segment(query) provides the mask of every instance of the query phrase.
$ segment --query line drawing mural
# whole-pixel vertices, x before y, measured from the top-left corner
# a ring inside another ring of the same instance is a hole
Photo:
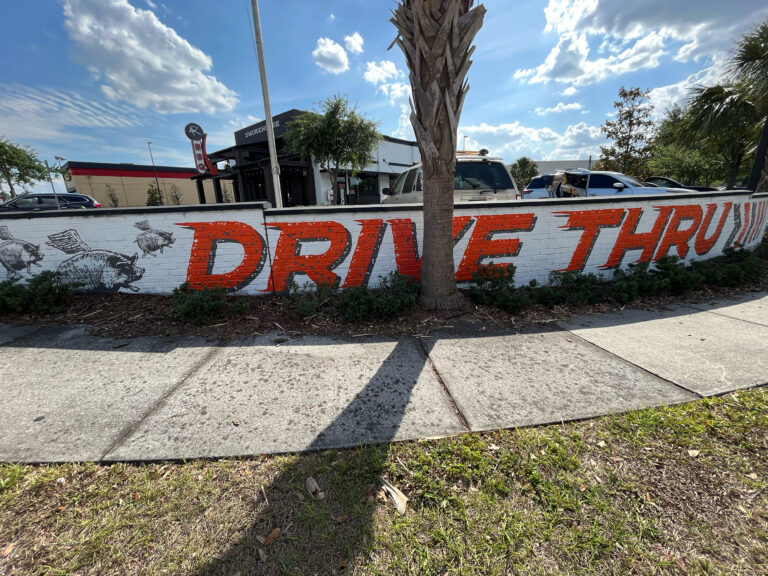
[[[60,282],[77,284],[83,292],[132,292],[167,294],[184,282],[192,289],[221,288],[241,294],[287,293],[293,285],[324,285],[342,288],[379,285],[376,279],[395,272],[418,280],[422,266],[423,217],[418,209],[354,209],[336,211],[303,209],[294,213],[259,209],[227,210],[142,211],[73,218],[69,215],[7,220],[0,218],[0,254],[0,273],[23,282],[30,277],[33,266],[58,272]],[[654,263],[670,255],[686,262],[716,257],[733,248],[753,249],[760,243],[768,223],[768,195],[754,197],[737,192],[697,196],[635,198],[625,202],[571,202],[459,207],[453,221],[454,260],[457,282],[470,283],[476,270],[487,264],[516,267],[515,281],[521,285],[533,281],[546,283],[553,272],[608,274],[635,263]],[[59,251],[40,250],[45,243]],[[88,244],[79,234],[87,234]]]
[[[147,219],[134,224],[134,226],[143,232],[138,235],[135,241],[142,251],[142,257],[149,255],[156,257],[158,250],[162,255],[164,247],[170,247],[175,241],[173,237],[173,233],[157,229],[152,228]]]
[[[31,266],[43,267],[39,263],[43,258],[39,245],[35,245],[29,242],[14,238],[6,226],[0,226],[0,262],[7,272],[8,278],[21,278],[20,271],[24,270],[31,275]]]
[[[136,293],[141,290],[132,283],[139,281],[146,270],[136,265],[137,253],[131,256],[103,249],[91,249],[79,236],[78,232],[72,228],[49,236],[49,240],[46,244],[73,256],[61,263],[58,267],[59,282],[63,284],[71,283],[79,285],[81,291],[90,292],[102,292],[117,293],[122,287]]]

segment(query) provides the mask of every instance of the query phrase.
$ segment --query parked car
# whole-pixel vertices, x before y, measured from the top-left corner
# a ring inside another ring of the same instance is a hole
[[[454,202],[512,201],[518,199],[520,195],[517,186],[502,160],[481,154],[458,155],[454,176]],[[386,204],[409,203],[423,203],[423,166],[419,163],[407,169],[400,175],[391,189],[386,188],[382,191],[384,195],[382,203]]]
[[[62,209],[80,209],[101,208],[101,204],[91,197],[83,194],[69,193],[56,194],[50,193],[28,193],[16,197],[0,205],[0,211],[38,211]]]
[[[689,192],[689,190],[676,188],[660,187],[642,182],[630,176],[616,172],[603,171],[573,170],[563,172],[556,176],[553,184],[549,192],[549,197],[586,197],[597,196],[654,194],[669,192]]]
[[[661,187],[670,187],[678,189],[685,189],[697,191],[715,191],[717,188],[705,186],[685,185],[671,178],[663,176],[651,176],[645,180],[645,182]]]
[[[521,199],[530,199],[545,198],[549,197],[549,190],[552,185],[554,178],[557,173],[539,175],[532,179],[530,183],[521,191]]]

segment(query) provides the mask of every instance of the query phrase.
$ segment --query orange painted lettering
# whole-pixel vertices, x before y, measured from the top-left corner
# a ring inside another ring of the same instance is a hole
[[[688,243],[691,238],[698,229],[702,220],[702,210],[701,206],[697,204],[690,205],[676,206],[672,207],[674,211],[671,221],[666,231],[656,254],[654,260],[658,260],[668,255],[669,251],[675,246],[679,258],[684,259],[687,255],[690,248]],[[681,229],[680,227],[684,221],[690,221],[689,225]]]
[[[608,227],[615,227],[621,224],[625,214],[624,209],[604,209],[595,210],[555,212],[556,215],[568,215],[568,221],[566,225],[559,227],[569,230],[583,230],[582,234],[568,267],[559,271],[568,271],[579,272],[583,270],[601,229]]]
[[[471,237],[456,275],[457,281],[469,281],[485,259],[517,256],[521,248],[520,238],[494,239],[494,235],[533,230],[536,220],[535,213],[526,214],[510,214],[479,216]],[[500,264],[505,267],[510,264]]]
[[[716,228],[712,235],[708,238],[706,235],[714,215],[717,209],[717,204],[708,204],[706,213],[696,235],[694,246],[695,250],[698,255],[705,255],[710,251],[719,238],[721,234],[728,216],[732,207],[732,202],[725,202],[724,209]]]
[[[343,287],[362,286],[367,286],[379,251],[384,233],[387,225],[380,218],[370,220],[359,220],[361,227],[356,246]]]
[[[332,271],[344,261],[350,250],[351,244],[350,234],[341,223],[330,221],[300,222],[273,223],[268,226],[281,231],[276,248],[267,290],[282,293],[288,290],[296,274],[305,274],[318,286],[338,287],[341,278]],[[321,254],[301,254],[304,244],[328,241],[329,247]]]
[[[643,213],[643,208],[628,208],[628,214],[620,230],[617,240],[607,261],[599,268],[616,268],[620,266],[627,251],[638,249],[642,249],[642,253],[636,262],[646,262],[651,260],[673,208],[669,207],[657,207],[659,213],[651,231],[644,233],[636,233],[640,219]]]
[[[200,222],[180,223],[176,225],[192,229],[194,233],[186,280],[190,287],[197,290],[208,288],[221,287],[229,289],[239,289],[246,285],[262,271],[266,257],[263,238],[255,229],[244,223],[232,221],[218,221],[214,222]],[[239,243],[245,252],[242,262],[228,273],[212,274],[217,246],[223,243]]]

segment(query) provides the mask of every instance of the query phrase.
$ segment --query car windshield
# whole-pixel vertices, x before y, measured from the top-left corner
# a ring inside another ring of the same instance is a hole
[[[554,177],[553,175],[546,175],[542,176],[535,177],[527,186],[528,189],[539,188],[545,188],[551,185],[553,181]]]
[[[656,187],[640,181],[634,178],[629,176],[623,175],[622,177],[624,181],[628,184],[633,187]]]
[[[457,162],[454,177],[455,190],[502,189],[510,189],[514,188],[511,178],[503,164],[496,162]]]

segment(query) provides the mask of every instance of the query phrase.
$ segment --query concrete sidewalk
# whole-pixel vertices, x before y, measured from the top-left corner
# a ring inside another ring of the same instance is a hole
[[[675,307],[662,311],[626,310],[618,313],[580,317],[546,331],[514,333],[461,324],[419,339],[292,337],[278,332],[225,344],[190,338],[143,338],[120,340],[92,337],[81,327],[0,327],[0,460],[26,462],[147,460],[234,456],[356,446],[367,443],[436,437],[474,431],[559,422],[645,407],[689,401],[705,396],[768,383],[768,293],[741,299]]]

